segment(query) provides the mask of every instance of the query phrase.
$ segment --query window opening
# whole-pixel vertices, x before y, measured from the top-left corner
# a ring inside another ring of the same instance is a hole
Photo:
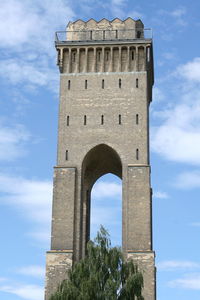
[[[101,115],[101,125],[105,124],[104,123],[104,115]]]
[[[139,160],[139,149],[136,149],[136,160]]]
[[[140,115],[136,114],[136,123],[138,126],[139,122],[139,116]]]
[[[65,159],[68,160],[68,150],[66,150],[65,155]]]
[[[104,89],[104,79],[102,79],[102,89]]]
[[[134,60],[134,51],[132,49],[131,56],[132,60]]]
[[[136,88],[140,87],[139,86],[139,81],[137,77],[136,82]]]
[[[77,61],[76,60],[76,53],[73,53],[73,62]]]
[[[88,124],[87,123],[87,117],[88,116],[84,115],[84,125]]]
[[[87,89],[87,80],[85,80],[85,89]]]
[[[119,79],[119,88],[121,88],[121,79]]]
[[[70,80],[68,80],[68,90],[70,90],[71,84]]]
[[[90,32],[90,38],[92,41],[92,29]]]
[[[69,116],[67,116],[67,126],[69,126]]]
[[[99,50],[98,55],[98,61],[102,60],[101,59],[101,52]]]
[[[105,30],[103,30],[103,40],[105,40]]]
[[[117,117],[119,117],[119,125],[121,125],[121,114]]]

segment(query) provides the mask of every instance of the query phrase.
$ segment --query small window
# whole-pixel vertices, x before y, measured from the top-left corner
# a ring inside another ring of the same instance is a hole
[[[139,116],[140,115],[136,114],[136,123],[138,126],[139,122]]]
[[[102,79],[102,89],[104,89],[104,79]]]
[[[104,115],[101,115],[101,125],[105,124],[104,123]]]
[[[70,80],[68,80],[68,90],[70,90],[71,84]]]
[[[121,79],[119,79],[119,88],[121,88]]]
[[[136,160],[139,160],[139,149],[136,149]]]
[[[92,29],[90,32],[90,38],[92,41]]]
[[[102,60],[101,59],[101,52],[99,50],[98,55],[98,61]]]
[[[76,53],[74,51],[73,56],[73,62],[77,61],[76,60]]]
[[[65,159],[68,160],[68,150],[66,150],[65,155]]]
[[[67,116],[67,126],[69,126],[69,116]]]
[[[131,53],[131,59],[134,60],[134,50],[132,50]]]
[[[84,115],[84,125],[88,124],[87,123],[87,117],[88,116]]]
[[[136,88],[140,87],[139,86],[139,81],[137,77],[136,82]]]
[[[103,30],[103,40],[105,40],[105,30]]]
[[[87,80],[85,80],[85,89],[87,89]]]
[[[119,125],[121,125],[121,113],[118,117]]]

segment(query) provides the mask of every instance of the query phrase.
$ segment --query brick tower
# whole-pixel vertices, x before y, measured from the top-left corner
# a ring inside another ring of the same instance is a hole
[[[148,30],[144,29],[143,22],[129,18],[123,21],[117,18],[112,21],[105,19],[98,22],[93,19],[86,22],[79,20],[69,23],[66,32],[57,32],[56,37],[56,48],[58,52],[58,64],[60,71],[60,99],[57,164],[55,168],[54,180],[51,250],[47,252],[46,287],[46,300],[66,276],[66,268],[70,268],[73,262],[82,258],[85,254],[86,244],[90,236],[90,197],[92,186],[98,178],[107,173],[113,173],[122,179],[123,192],[122,211],[122,248],[126,258],[135,261],[143,272],[144,280],[144,289],[143,294],[146,300],[155,300],[155,278],[154,253],[152,249],[152,211],[150,179],[149,150],[149,106],[152,96],[153,74],[153,63],[152,40]]]

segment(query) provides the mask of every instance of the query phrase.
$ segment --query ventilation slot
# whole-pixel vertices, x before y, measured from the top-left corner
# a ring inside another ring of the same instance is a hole
[[[101,125],[105,124],[104,123],[104,115],[101,115]]]
[[[102,79],[102,89],[104,89],[104,79]]]
[[[70,80],[68,80],[68,90],[70,90],[71,84]]]
[[[140,87],[139,86],[139,81],[137,77],[136,82],[136,88]]]
[[[119,88],[121,88],[121,79],[119,79]]]
[[[67,126],[69,126],[69,116],[67,116]]]
[[[136,160],[139,160],[139,149],[136,149]]]
[[[87,123],[87,117],[88,116],[84,115],[84,125],[88,124]]]
[[[121,113],[118,117],[119,125],[121,125]]]
[[[139,122],[139,116],[140,115],[136,114],[136,123],[138,126]]]
[[[87,89],[87,80],[85,80],[85,89]]]
[[[68,150],[66,150],[65,155],[65,160],[68,160]]]

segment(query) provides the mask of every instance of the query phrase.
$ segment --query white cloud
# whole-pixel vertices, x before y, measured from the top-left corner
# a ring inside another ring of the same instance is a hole
[[[39,241],[43,243],[44,245],[48,245],[50,237],[51,206],[52,194],[52,183],[48,181],[26,179],[22,177],[14,177],[4,174],[0,174],[0,204],[9,205],[19,213],[22,217],[28,219],[35,226],[35,230],[26,234]]]
[[[200,227],[200,222],[194,222],[190,223],[190,226],[196,227]]]
[[[167,271],[174,271],[180,269],[189,269],[200,268],[200,263],[195,262],[191,261],[182,261],[170,260],[168,261],[164,261],[160,262],[157,264],[157,268],[160,270]]]
[[[13,205],[24,214],[27,218],[31,218],[36,222],[42,223],[46,223],[50,221],[51,215],[51,210],[52,188],[52,183],[49,181],[43,181],[27,179],[18,177],[14,177],[3,174],[0,174],[0,191],[2,194],[0,198],[0,201],[9,205]]]
[[[110,182],[98,181],[94,186],[92,190],[92,197],[101,199],[107,197],[117,197],[117,198],[121,197],[122,192],[122,188],[121,184],[119,184],[114,182]]]
[[[54,69],[52,70],[51,68],[44,66],[39,65],[33,61],[34,62],[30,62],[24,61],[20,59],[9,59],[2,62],[0,62],[0,74],[4,79],[5,80],[9,81],[13,84],[25,83],[34,85],[41,86],[49,85],[49,89],[56,85],[57,88],[58,84],[58,76]]]
[[[0,75],[2,79],[9,80],[11,84],[17,85],[15,84],[23,83],[27,88],[30,84],[30,88],[39,86],[45,86],[51,90],[58,92],[58,77],[55,71],[56,52],[54,46],[54,34],[56,30],[64,30],[69,20],[73,18],[75,15],[68,1],[60,0],[54,0],[50,1],[46,0],[42,1],[37,0],[32,1],[8,0],[1,3],[0,18],[0,39],[2,51],[2,63],[0,63]],[[5,46],[6,52],[3,51]]]
[[[165,192],[160,191],[157,191],[153,192],[153,197],[156,198],[161,199],[165,199],[169,198],[168,194]]]
[[[178,73],[176,74],[186,79],[187,80],[194,82],[200,83],[200,57],[196,57],[191,61],[178,67],[176,72]]]
[[[178,175],[175,181],[174,180],[174,185],[179,188],[183,189],[187,189],[200,188],[200,171],[198,170],[194,170],[196,171],[184,172]]]
[[[26,154],[25,145],[30,139],[30,135],[28,131],[22,125],[18,124],[12,127],[8,127],[2,124],[0,124],[0,160],[5,161],[12,161],[16,159],[25,155]]]
[[[20,285],[16,286],[10,285],[3,285],[5,286],[0,286],[0,291],[16,295],[19,297],[23,298],[21,299],[34,300],[43,300],[44,298],[44,288],[40,286],[36,285]]]
[[[169,160],[193,164],[200,164],[200,101],[196,101],[186,104],[178,104],[172,109],[167,111],[166,118],[161,126],[152,127],[151,134],[151,147],[153,151],[161,155],[165,158]]]
[[[38,278],[44,278],[45,274],[45,268],[40,266],[34,265],[30,266],[23,267],[19,269],[18,269],[17,273],[29,276],[32,276]]]
[[[172,11],[171,12],[170,14],[174,17],[177,18],[177,17],[181,17],[186,14],[186,8],[184,7],[180,7]]]
[[[176,279],[169,282],[168,285],[170,287],[174,288],[189,289],[196,290],[200,290],[200,274],[198,273],[196,274],[192,274],[184,276],[186,277]]]

